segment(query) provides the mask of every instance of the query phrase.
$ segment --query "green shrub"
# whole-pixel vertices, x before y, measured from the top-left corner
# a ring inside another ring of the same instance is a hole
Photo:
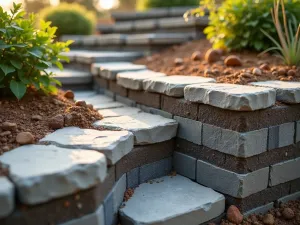
[[[203,10],[205,6],[210,10],[209,25],[204,31],[208,38],[213,44],[213,48],[227,48],[230,50],[250,49],[259,51],[264,50],[272,46],[272,42],[260,31],[262,29],[277,40],[278,36],[272,20],[271,11],[270,11],[273,6],[273,0],[225,0],[219,7],[211,0],[205,0],[201,2],[204,7],[191,11],[193,15],[203,15]],[[285,11],[288,18],[295,16],[296,20],[300,21],[300,0],[284,0],[285,4]],[[282,12],[280,12],[279,18],[282,19]],[[186,13],[185,17],[189,17],[190,13]]]
[[[66,35],[88,35],[93,33],[95,27],[96,21],[96,17],[92,11],[88,11],[82,6],[78,4],[73,4],[63,3],[56,6],[45,8],[41,13],[41,18],[46,21],[51,21],[53,26],[58,27],[57,36]]]
[[[199,4],[199,0],[137,0],[137,9],[140,10],[146,10],[152,8],[167,7],[186,6],[195,6]]]
[[[41,21],[41,25],[39,30],[35,29],[36,20],[34,14],[27,16],[25,12],[21,10],[21,4],[13,4],[13,8],[10,13],[4,11],[0,6],[0,85],[2,93],[11,92],[20,100],[25,94],[28,87],[33,87],[37,90],[41,90],[47,93],[55,93],[57,90],[54,84],[61,84],[52,77],[53,73],[48,73],[46,70],[53,65],[55,65],[61,69],[63,68],[61,61],[68,61],[68,58],[62,55],[61,52],[68,51],[68,47],[71,41],[65,42],[54,42],[56,28],[50,26],[50,22]]]

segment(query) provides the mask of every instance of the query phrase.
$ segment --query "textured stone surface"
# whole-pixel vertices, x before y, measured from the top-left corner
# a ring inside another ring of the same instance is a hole
[[[272,186],[274,186],[283,183],[300,178],[300,157],[298,158],[279,163],[271,166],[270,169],[270,180],[269,185]]]
[[[296,143],[300,142],[300,121],[297,121],[296,124],[296,132],[295,130],[296,134],[295,137],[295,141]]]
[[[238,174],[221,168],[208,163],[198,159],[197,164],[197,174],[196,176],[197,182],[204,185],[212,188],[215,190],[228,195],[239,198],[244,198],[267,188],[268,186],[269,167],[264,168],[247,174]]]
[[[168,76],[164,77],[160,77],[150,78],[146,80],[143,81],[143,89],[147,91],[161,93],[161,94],[165,94],[169,96],[179,97],[183,97],[184,93],[184,87],[188,85],[194,84],[198,84],[212,82],[216,82],[215,79],[211,78],[202,77],[196,76]]]
[[[92,77],[90,73],[89,72],[74,70],[69,69],[65,69],[62,71],[61,71],[58,69],[52,68],[46,72],[50,73],[48,72],[52,72],[56,75],[54,77],[58,80],[62,82],[63,85],[86,84],[88,84],[92,82]]]
[[[127,106],[125,104],[118,102],[107,102],[109,103],[104,103],[100,105],[94,106],[94,109],[98,110],[111,109],[119,108]]]
[[[93,64],[94,67],[98,67],[99,69],[99,76],[109,80],[116,80],[117,74],[120,72],[131,71],[135,71],[142,70],[146,69],[146,66],[142,65],[138,65],[127,62],[113,62],[109,63],[101,63]]]
[[[140,168],[138,167],[134,169],[133,169],[128,172],[127,173],[127,188],[133,188],[137,187],[140,183],[139,180],[140,172]]]
[[[174,116],[174,118],[178,123],[179,124],[178,126],[177,137],[179,137],[183,139],[185,139],[196,144],[202,145],[202,123],[198,121],[192,120],[190,119],[177,116]]]
[[[106,225],[105,220],[104,208],[102,204],[97,210],[96,212],[88,215],[86,215],[80,218],[79,218],[59,225],[88,225],[86,224],[93,225]]]
[[[46,202],[50,200],[71,194],[79,190],[83,190],[94,186],[105,179],[107,168],[105,156],[101,153],[95,151],[83,150],[74,150],[61,148],[51,145],[47,146],[35,145],[27,145],[6,153],[0,157],[0,162],[7,164],[10,168],[10,178],[16,186],[19,198],[22,203],[29,204],[36,204]]]
[[[109,80],[109,89],[112,93],[113,94],[117,94],[121,96],[126,97],[128,96],[128,89],[125,88],[117,84],[116,81],[112,80]]]
[[[7,178],[3,176],[4,177],[0,177],[0,218],[2,218],[7,216],[13,212],[15,205],[15,199],[14,192],[15,192],[13,184]]]
[[[122,175],[138,167],[155,162],[159,161],[165,158],[171,157],[175,148],[175,142],[174,140],[171,140],[167,141],[154,144],[139,146],[135,146],[133,150],[127,155],[120,160],[116,165],[116,177],[117,179]]]
[[[276,89],[276,99],[281,102],[290,103],[294,103],[292,104],[299,103],[300,103],[300,82],[292,82],[278,81],[273,80],[269,81],[259,82],[250,83],[255,86],[268,87]]]
[[[220,108],[238,111],[253,111],[267,108],[275,104],[276,97],[276,93],[275,89],[269,88],[249,86],[240,85],[232,84],[224,84],[205,83],[201,84],[190,85],[185,88],[184,93],[185,99],[189,101],[207,104]]]
[[[80,100],[84,98],[91,97],[97,95],[96,92],[92,91],[77,91],[75,92],[74,93],[75,97],[73,98],[76,100]]]
[[[134,134],[135,138],[135,144],[145,144],[161,142],[171,139],[176,136],[177,127],[178,125],[176,121],[171,119],[164,118],[160,116],[141,112],[137,114],[129,116],[124,116],[108,118],[103,118],[105,119],[95,122],[94,125],[96,127],[100,127],[108,129],[121,129],[130,131]]]
[[[179,152],[174,152],[173,159],[173,165],[174,169],[177,173],[181,175],[189,178],[193,180],[197,179],[196,178],[196,158],[183,154]]]
[[[108,224],[108,225],[112,225],[115,219],[114,207],[113,198],[113,192],[110,192],[106,197],[103,204],[104,204],[105,223],[105,225]]]
[[[279,148],[290,145],[294,143],[295,127],[295,123],[293,122],[291,123],[287,123],[276,126],[269,127],[268,144],[268,148],[269,150]]]
[[[268,212],[268,211],[274,207],[274,203],[272,202],[270,203],[269,203],[265,205],[255,208],[244,213],[243,212],[244,217],[248,217],[249,215],[256,214],[256,215],[260,214],[264,214]]]
[[[85,215],[93,214],[99,207],[103,202],[105,198],[109,193],[113,187],[115,183],[115,171],[114,167],[110,167],[106,178],[104,182],[98,184],[94,187],[81,191],[75,193],[61,198],[55,199],[46,203],[31,206],[27,205],[25,208],[23,204],[18,204],[18,205],[12,214],[8,217],[0,219],[0,225],[14,225],[18,224],[25,225],[40,225],[59,224],[68,222],[68,221],[77,219]],[[65,205],[68,204],[68,207]]]
[[[114,212],[116,215],[118,211],[121,204],[123,200],[124,194],[126,190],[126,174],[124,174],[116,183],[112,191],[113,193],[113,204]]]
[[[124,104],[129,106],[134,107],[136,106],[136,102],[132,100],[129,98],[124,97],[119,95],[116,95],[116,101],[117,101]]]
[[[82,100],[84,101],[88,104],[92,104],[93,106],[98,108],[100,106],[105,103],[113,102],[113,99],[104,95],[93,95],[95,96],[88,97],[84,97],[76,99],[76,100],[80,101],[78,100]]]
[[[149,70],[143,70],[139,71],[131,72],[126,72],[118,73],[117,76],[117,84],[126,88],[128,88],[134,90],[143,90],[143,82],[145,79],[149,79],[149,78],[166,76],[165,74],[156,72]]]
[[[46,142],[66,148],[79,149],[95,150],[105,154],[109,161],[109,163],[114,164],[127,154],[133,149],[133,134],[127,131],[102,131],[90,129],[82,129],[75,127],[68,127],[56,131],[46,136],[45,138],[41,139],[41,142]]]
[[[185,99],[180,98],[176,98],[163,95],[162,96],[161,105],[161,109],[164,111],[168,112],[176,116],[180,116],[184,118],[188,118],[190,119],[197,120],[198,114],[198,108],[199,104],[190,102],[185,100]]]
[[[137,102],[138,103],[151,107],[156,108],[160,108],[161,102],[161,94],[150,92],[143,91],[129,90],[128,97],[133,100]]]
[[[98,112],[105,118],[114,117],[125,116],[129,116],[142,112],[142,110],[138,108],[130,107],[123,107],[121,108],[117,108],[109,109],[99,110]]]
[[[155,180],[154,180],[153,184],[145,183],[136,188],[133,196],[126,203],[124,208],[120,209],[121,223],[124,225],[160,224],[171,225],[183,225],[181,224],[198,225],[208,221],[222,214],[225,208],[225,201],[224,196],[212,190],[191,181],[187,178],[178,175],[172,178],[168,176]]]
[[[140,183],[143,183],[148,181],[154,179],[164,176],[168,175],[171,171],[172,167],[172,159],[170,156],[169,158],[163,159],[159,161],[144,165],[140,167],[139,180]]]
[[[241,133],[235,131],[224,129],[207,124],[203,124],[203,134],[202,141],[203,145],[215,150],[216,150],[232,155],[245,158],[260,154],[267,150],[268,128],[252,131]]]
[[[159,115],[166,118],[172,119],[173,117],[173,115],[172,114],[162,110],[150,107],[143,105],[138,104],[137,107],[139,108],[143,111],[147,113],[153,114],[155,115]]]

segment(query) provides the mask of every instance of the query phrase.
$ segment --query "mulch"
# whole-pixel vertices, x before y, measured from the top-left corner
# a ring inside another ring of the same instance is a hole
[[[251,82],[271,80],[292,81],[300,81],[300,68],[285,66],[280,58],[276,56],[267,53],[259,56],[258,52],[245,51],[241,52],[227,52],[223,50],[220,50],[221,55],[219,60],[209,64],[205,59],[205,54],[212,46],[207,40],[203,39],[186,43],[178,46],[174,46],[163,51],[144,58],[139,59],[134,62],[137,64],[141,64],[145,65],[150,69],[157,72],[162,72],[168,75],[188,75],[210,77],[214,78],[221,83],[227,83],[240,84],[244,85]],[[224,60],[231,55],[238,56],[242,61],[242,66],[226,66]],[[256,68],[260,69],[262,73],[261,75],[254,75],[252,70]],[[200,57],[195,60],[192,56],[196,51]]]

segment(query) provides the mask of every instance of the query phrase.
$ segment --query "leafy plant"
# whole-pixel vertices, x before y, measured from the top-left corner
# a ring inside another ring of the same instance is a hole
[[[277,34],[276,29],[273,24],[272,16],[270,10],[273,6],[273,0],[224,0],[222,3],[218,4],[213,0],[202,0],[199,8],[187,12],[184,16],[187,20],[189,16],[203,16],[206,8],[210,11],[209,20],[209,26],[204,31],[208,40],[213,43],[213,48],[226,48],[230,50],[238,50],[247,49],[261,51],[273,46],[272,44],[266,36],[260,31],[262,29],[277,40]],[[285,6],[285,13],[287,18],[295,17],[296,21],[300,21],[300,0],[284,0]],[[281,11],[278,16],[281,20],[283,16]]]
[[[33,87],[37,90],[41,90],[47,93],[54,93],[57,91],[55,83],[56,84],[60,85],[60,82],[53,78],[53,74],[48,72],[47,69],[55,64],[58,68],[63,69],[62,61],[68,61],[68,57],[61,55],[62,52],[69,51],[68,46],[73,42],[54,42],[56,28],[50,26],[50,22],[41,21],[40,29],[35,29],[35,16],[32,14],[27,16],[25,12],[21,10],[21,4],[16,4],[14,3],[10,13],[4,11],[2,7],[0,7],[0,87],[4,90],[9,90],[20,100],[25,94],[28,87]]]
[[[142,10],[146,10],[152,8],[167,7],[186,6],[195,6],[199,4],[199,0],[137,0],[137,9]]]
[[[52,6],[44,9],[40,14],[42,19],[46,21],[51,21],[53,26],[55,26],[58,28],[57,33],[58,36],[71,34],[78,35],[88,35],[93,33],[96,23],[96,18],[95,14],[91,11],[86,10],[84,6],[77,4],[62,3],[57,6]]]
[[[276,45],[268,49],[261,53],[270,52],[268,51],[277,50],[279,53],[279,55],[287,65],[300,65],[300,24],[293,16],[288,22],[286,16],[284,3],[283,0],[279,1],[274,1],[274,7],[271,11],[272,16],[274,24],[276,28],[279,39],[279,42],[272,37],[272,36],[262,29],[261,31]],[[279,16],[280,8],[281,3],[281,7],[283,16],[283,23],[284,31],[283,31]]]

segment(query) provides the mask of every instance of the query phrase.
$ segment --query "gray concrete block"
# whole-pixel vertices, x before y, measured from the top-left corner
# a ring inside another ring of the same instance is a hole
[[[144,111],[145,112],[156,115],[159,115],[166,118],[172,119],[173,117],[173,115],[172,114],[162,110],[150,107],[143,105],[138,104],[137,107]]]
[[[137,187],[140,183],[139,180],[140,168],[138,167],[133,169],[127,173],[127,188],[133,188]]]
[[[123,202],[124,194],[126,190],[126,174],[124,174],[116,183],[113,188],[112,193],[113,191],[113,208],[115,213],[117,213],[122,202]]]
[[[293,200],[297,200],[300,199],[300,192],[297,192],[290,195],[286,196],[285,196],[277,200],[280,202],[285,203],[286,203]]]
[[[230,171],[224,169],[213,165],[201,160],[197,160],[197,171],[196,178],[198,183],[202,184],[222,193],[238,198],[244,198],[267,188],[268,187],[269,171],[269,167],[264,168],[250,173],[244,174],[240,174]]]
[[[290,123],[280,124],[281,125],[269,127],[268,146],[268,150],[284,147],[290,145],[294,143],[295,127],[294,121]]]
[[[140,183],[143,183],[148,181],[152,179],[158,178],[166,175],[169,174],[172,168],[172,158],[170,157],[156,162],[144,165],[141,167],[140,168],[140,175],[139,179]]]
[[[178,123],[179,124],[177,132],[177,136],[181,138],[189,141],[196,144],[201,145],[202,145],[202,123],[198,121],[192,120],[190,119],[177,116],[174,116],[174,118]]]
[[[113,198],[113,192],[110,192],[104,200],[104,211],[105,221],[105,225],[113,225],[113,224],[115,220],[116,215],[114,211]]]
[[[252,214],[256,214],[256,215],[260,214],[264,214],[268,212],[268,211],[274,207],[274,202],[270,202],[272,203],[269,203],[265,205],[255,208],[244,213],[243,212],[244,217],[247,217]]]
[[[104,92],[104,96],[105,95],[113,99],[114,101],[116,97],[116,94],[113,92],[109,90],[105,90]]]
[[[173,159],[173,165],[174,169],[177,173],[181,175],[189,178],[193,180],[197,179],[196,178],[196,165],[197,161],[196,158],[191,157],[187,155],[178,152],[174,152]]]
[[[239,157],[245,158],[260,154],[267,151],[268,129],[269,128],[265,128],[248,132],[242,133],[222,128],[207,124],[203,124],[203,131],[202,142],[204,146],[217,150],[221,152]]]
[[[72,220],[65,223],[59,225],[111,225],[105,223],[104,208],[102,204],[97,210],[96,212],[88,215],[86,215],[77,219]]]
[[[295,142],[296,143],[300,142],[300,121],[297,121],[296,123],[296,127],[295,130],[296,128]]]
[[[298,158],[279,163],[271,166],[270,169],[270,180],[269,185],[272,186],[279,185],[277,184],[283,183],[300,178],[300,157]]]
[[[129,106],[135,107],[136,106],[136,102],[128,98],[118,95],[116,95],[116,101],[120,102]]]

